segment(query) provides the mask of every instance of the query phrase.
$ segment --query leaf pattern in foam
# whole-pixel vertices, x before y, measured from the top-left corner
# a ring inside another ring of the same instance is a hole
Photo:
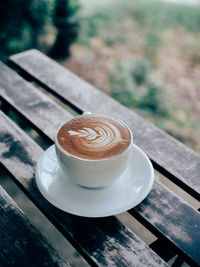
[[[107,122],[104,123],[107,125],[96,124],[95,128],[94,129],[86,127],[84,127],[81,129],[76,131],[72,130],[68,131],[69,135],[74,135],[78,137],[83,138],[85,142],[83,143],[88,147],[94,147],[98,148],[106,146],[110,147],[116,145],[118,142],[122,142],[127,141],[122,139],[119,130],[113,125]]]

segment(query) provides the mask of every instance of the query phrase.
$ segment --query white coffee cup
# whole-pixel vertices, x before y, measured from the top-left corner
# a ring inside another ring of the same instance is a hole
[[[72,155],[67,153],[59,144],[57,139],[57,135],[60,129],[63,125],[67,123],[67,121],[60,126],[56,132],[55,139],[55,145],[58,162],[61,168],[65,175],[69,178],[75,183],[81,186],[85,187],[94,188],[107,186],[114,182],[118,178],[119,178],[126,169],[129,163],[129,160],[131,156],[133,147],[133,137],[131,132],[128,126],[124,123],[119,120],[114,119],[125,126],[128,130],[131,138],[129,146],[120,154],[110,158],[95,160],[80,159]],[[87,116],[90,116],[87,111]],[[83,114],[79,116],[84,116]]]

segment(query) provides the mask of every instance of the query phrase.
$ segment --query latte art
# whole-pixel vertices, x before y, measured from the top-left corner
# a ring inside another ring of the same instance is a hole
[[[117,143],[129,141],[127,140],[123,140],[121,137],[119,130],[112,124],[108,122],[102,120],[101,124],[94,124],[94,128],[92,129],[93,128],[82,127],[84,128],[77,131],[75,131],[71,130],[67,132],[71,135],[75,135],[78,137],[76,138],[81,138],[81,140],[82,144],[90,150],[93,151],[101,151],[105,150],[110,149],[116,145]]]
[[[84,116],[77,118],[75,118],[66,123],[58,132],[58,141],[62,148],[67,152],[79,158],[90,159],[100,159],[109,158],[117,155],[121,153],[129,146],[130,142],[130,134],[127,128],[122,124],[118,122],[111,119],[106,118],[93,115],[91,116]]]

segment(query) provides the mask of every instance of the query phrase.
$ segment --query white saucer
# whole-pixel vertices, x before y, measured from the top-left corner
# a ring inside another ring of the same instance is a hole
[[[81,187],[75,184],[67,177],[63,174],[58,165],[54,145],[45,151],[39,160],[36,169],[36,183],[43,196],[51,203],[58,208],[66,212],[76,215],[88,217],[103,217],[118,214],[134,207],[140,203],[148,194],[152,187],[154,179],[154,173],[152,165],[149,159],[143,151],[134,144],[133,153],[129,165],[125,172],[111,185],[107,187],[95,189],[90,189]]]

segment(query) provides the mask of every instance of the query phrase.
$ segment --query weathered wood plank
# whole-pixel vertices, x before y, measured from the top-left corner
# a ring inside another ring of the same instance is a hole
[[[165,218],[162,216],[160,216],[160,209],[159,205],[157,210],[156,211],[156,206],[152,207],[155,209],[154,214],[151,218],[150,221],[147,215],[145,218],[147,223],[151,224],[151,228],[152,227],[156,228],[159,233],[165,235],[165,231],[163,231],[163,229],[154,224],[153,218],[154,216],[160,220],[162,221],[163,219],[163,225],[165,221]],[[30,91],[31,89],[29,86],[28,88],[22,84],[24,80],[20,79],[20,84],[18,81],[18,75],[14,73],[13,72],[12,78],[13,80],[16,75],[17,77],[15,87],[17,91],[18,85],[24,88],[24,93],[21,94],[24,95],[27,89]],[[175,242],[176,246],[181,248],[180,244],[177,241],[176,235],[177,233],[173,231],[171,231],[168,236],[169,236],[171,241],[174,242]],[[34,118],[30,116],[31,112],[28,107],[26,110],[22,112],[24,112],[24,116],[28,116],[32,123],[38,123],[36,122],[38,121],[34,122]],[[39,122],[41,118],[42,121],[42,113],[40,112],[36,109],[34,113],[34,116],[38,118],[37,119]],[[55,121],[55,117],[53,117],[49,116],[49,122],[51,125],[53,130],[54,126],[53,128]],[[18,103],[16,105],[15,97],[12,98],[12,103],[14,103],[16,109],[20,110],[20,107]],[[52,132],[47,130],[45,134],[51,138],[52,138]],[[46,105],[46,112],[50,114],[51,114],[51,110],[48,110],[48,108]],[[158,188],[160,188],[161,193],[162,195],[162,191],[163,187],[162,186]],[[165,190],[164,191],[166,194],[172,194]],[[54,109],[58,108],[56,107],[58,106],[54,105]],[[24,170],[26,170],[26,167],[24,167]],[[184,214],[185,217],[188,214]],[[5,90],[2,89],[3,93]],[[55,130],[56,128],[56,123],[55,125]],[[159,191],[158,189],[158,193],[159,195]],[[171,195],[168,197],[170,198]],[[157,199],[153,200],[156,201],[156,200]],[[139,211],[138,214],[140,214]],[[0,88],[1,90],[1,85]],[[64,115],[64,110],[63,113]]]
[[[172,192],[171,193],[158,183],[154,183],[153,188],[147,198],[139,205],[133,209],[129,211],[130,213],[141,221],[147,221],[151,222],[150,228],[159,234],[161,233],[176,245],[178,244],[184,254],[188,256],[192,259],[197,263],[200,264],[200,256],[199,252],[200,246],[200,213],[194,209],[185,202],[179,198]]]
[[[200,156],[196,153],[172,137],[168,135],[119,103],[76,76],[38,51],[36,50],[30,50],[13,56],[9,59],[14,63],[50,89],[54,91],[63,98],[66,99],[76,106],[81,110],[90,110],[90,111],[109,115],[121,119],[127,123],[133,131],[135,142],[138,145],[145,151],[155,164],[154,165],[160,172],[166,175],[180,186],[198,199],[200,201],[200,181],[199,177],[200,171]]]
[[[24,214],[13,200],[9,196],[3,189],[0,185],[0,266],[39,266],[69,266],[58,254],[52,247],[45,238],[41,235],[39,231],[34,228]]]
[[[39,157],[43,151],[20,129],[1,112],[0,113],[0,161],[17,180],[25,192],[40,209],[45,214],[79,251],[89,263],[101,266],[148,266],[148,264],[152,266],[167,266],[167,264],[158,257],[150,248],[125,226],[120,223],[115,217],[102,218],[98,219],[92,219],[75,216],[66,213],[54,207],[42,197],[35,184],[34,175],[34,167]]]
[[[37,127],[39,129],[46,134],[50,135],[51,138],[53,138],[57,127],[66,120],[73,116],[69,112],[58,105],[51,99],[28,82],[22,78],[0,61],[0,95],[25,117],[30,121],[32,121]],[[54,122],[52,125],[52,121]]]

